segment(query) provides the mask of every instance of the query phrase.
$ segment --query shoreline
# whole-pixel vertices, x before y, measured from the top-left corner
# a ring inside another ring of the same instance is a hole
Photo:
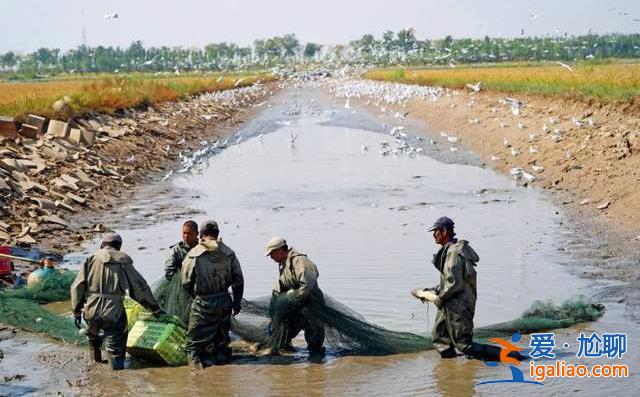
[[[225,137],[233,127],[251,118],[253,109],[280,88],[277,82],[209,94],[199,95],[180,102],[169,102],[143,110],[129,109],[114,113],[89,115],[78,122],[96,135],[94,145],[74,144],[47,134],[36,140],[8,141],[0,142],[0,149],[11,155],[11,164],[3,166],[3,179],[10,189],[1,208],[3,222],[0,226],[0,240],[10,245],[34,246],[62,254],[75,251],[96,234],[106,231],[110,225],[94,222],[120,206],[146,185],[156,182],[179,166],[179,161],[207,144]],[[15,266],[27,270],[30,266]]]

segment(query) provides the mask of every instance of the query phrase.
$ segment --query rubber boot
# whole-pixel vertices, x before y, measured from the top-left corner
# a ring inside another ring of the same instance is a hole
[[[321,356],[324,356],[326,352],[326,350],[324,346],[321,346],[317,347],[308,347],[309,355]]]
[[[112,370],[116,371],[120,370],[124,370],[125,357],[118,357],[110,356],[109,362]]]
[[[483,361],[487,361],[500,362],[500,357],[501,349],[500,347],[487,344],[476,343],[472,343],[463,350],[463,353],[473,358],[478,359]],[[507,356],[515,359],[521,361],[527,360],[529,358],[523,355],[517,351],[511,351]]]
[[[447,359],[449,358],[453,358],[457,357],[458,354],[455,348],[456,347],[451,346],[445,350],[439,351],[441,358]]]
[[[296,350],[294,346],[292,345],[291,341],[287,341],[289,342],[283,344],[280,348],[281,351],[286,352],[295,352]]]
[[[203,364],[199,355],[194,354],[194,355],[189,356],[189,365],[193,371],[200,371],[204,369],[204,368]]]
[[[102,358],[102,354],[101,347],[98,345],[91,344],[90,346],[91,358],[92,356],[94,362],[99,364],[103,364],[107,363],[107,360],[103,360]]]

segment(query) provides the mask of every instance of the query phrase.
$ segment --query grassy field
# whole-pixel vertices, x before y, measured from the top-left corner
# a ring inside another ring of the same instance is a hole
[[[13,116],[21,120],[29,113],[50,117],[57,116],[52,108],[52,104],[65,96],[71,98],[71,106],[76,113],[97,112],[111,112],[115,109],[155,104],[166,101],[173,101],[190,95],[223,90],[250,85],[258,81],[267,82],[275,79],[273,75],[256,73],[257,74],[231,75],[210,74],[204,75],[172,76],[168,77],[143,74],[135,74],[119,76],[110,75],[64,76],[49,81],[35,82],[0,82],[0,115]]]
[[[505,92],[568,96],[583,99],[593,98],[606,102],[629,102],[640,96],[640,63],[586,64],[579,64],[570,71],[558,64],[552,64],[531,66],[514,64],[506,66],[464,67],[441,69],[379,69],[366,72],[364,78],[410,84],[446,86],[452,88],[463,88],[468,83],[483,82],[483,89]]]

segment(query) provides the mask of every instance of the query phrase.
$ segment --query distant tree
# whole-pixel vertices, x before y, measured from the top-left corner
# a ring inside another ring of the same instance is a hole
[[[300,44],[295,34],[285,34],[282,38],[281,42],[282,44],[283,54],[285,58],[295,56],[300,49]]]
[[[394,32],[389,30],[388,30],[383,33],[382,41],[384,49],[389,52],[395,49],[396,47],[396,42],[394,38]]]
[[[318,44],[310,42],[306,44],[303,53],[303,57],[310,59],[310,58],[314,58],[316,55],[320,50],[322,46]]]
[[[3,67],[12,68],[17,64],[18,60],[17,56],[16,55],[13,51],[8,51],[0,57],[0,62],[2,63]]]

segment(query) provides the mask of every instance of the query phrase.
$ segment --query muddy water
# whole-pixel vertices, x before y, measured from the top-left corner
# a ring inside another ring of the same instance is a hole
[[[456,220],[458,237],[469,240],[479,254],[479,296],[476,320],[477,326],[514,319],[536,299],[561,300],[581,293],[589,295],[602,286],[575,276],[568,264],[580,260],[563,252],[563,215],[537,190],[520,188],[512,181],[478,165],[473,155],[462,150],[453,157],[421,137],[420,126],[407,127],[405,140],[422,151],[417,154],[380,155],[382,141],[395,148],[394,138],[387,133],[391,127],[361,109],[348,109],[313,89],[292,89],[271,100],[261,115],[236,133],[225,146],[198,167],[199,172],[177,176],[154,188],[159,194],[131,204],[124,218],[111,224],[120,225],[125,249],[148,280],[160,279],[166,247],[178,241],[182,219],[159,218],[156,204],[171,196],[177,206],[193,208],[197,221],[212,217],[221,224],[222,239],[237,252],[245,273],[247,299],[268,295],[277,275],[276,265],[263,256],[263,245],[272,235],[282,235],[298,250],[307,254],[318,265],[322,290],[361,313],[370,321],[392,329],[422,333],[431,328],[436,311],[411,299],[408,292],[415,287],[436,285],[438,277],[428,259],[437,248],[424,228],[444,214]],[[543,386],[509,385],[476,386],[479,381],[509,378],[508,368],[495,369],[463,358],[443,361],[433,352],[382,357],[327,357],[322,363],[308,363],[303,349],[291,359],[240,359],[227,367],[209,369],[198,376],[192,376],[187,368],[147,368],[136,362],[133,370],[114,376],[103,372],[94,374],[95,390],[105,394],[156,394],[291,395],[303,392],[315,395],[357,394],[474,395],[529,393],[557,394],[573,391],[622,394],[639,381],[633,369],[637,366],[638,327],[627,322],[618,306],[612,305],[602,321],[581,328],[603,332],[628,332],[630,337],[626,362],[630,362],[632,378],[625,380],[550,380]],[[562,358],[574,362],[578,346],[575,341],[581,327],[558,332],[557,344],[570,343]],[[528,372],[528,362],[520,368]]]

